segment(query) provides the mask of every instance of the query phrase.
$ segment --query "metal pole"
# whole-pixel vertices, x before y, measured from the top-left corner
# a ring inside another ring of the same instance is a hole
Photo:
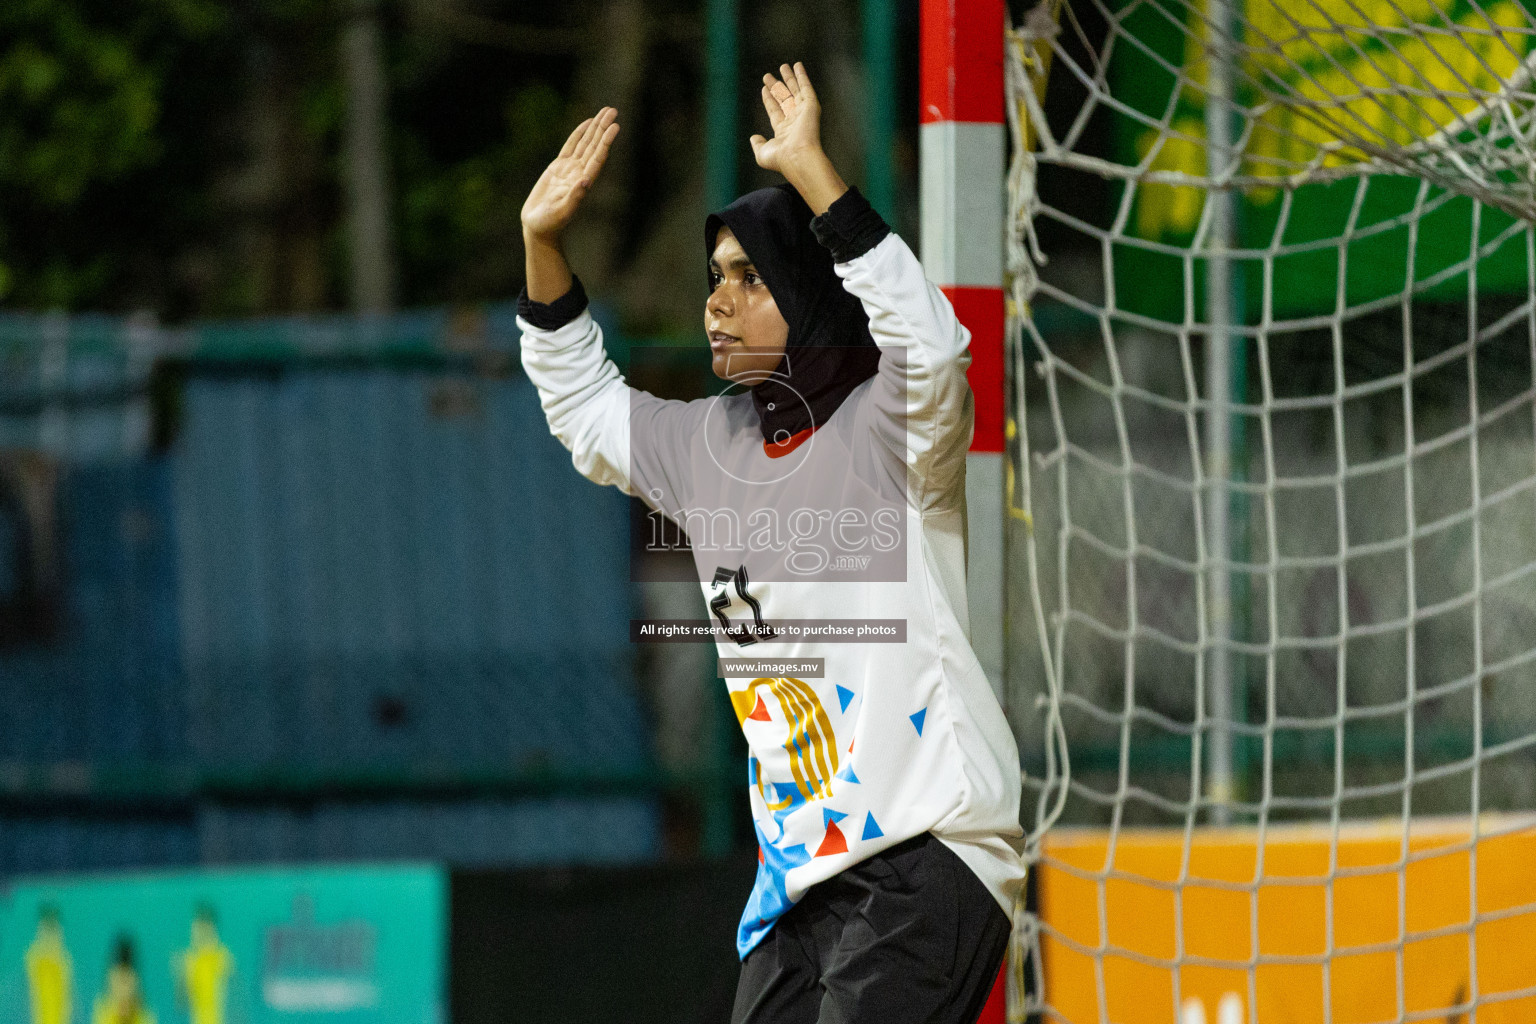
[[[706,168],[705,197],[707,210],[719,210],[735,199],[738,186],[738,0],[708,0],[706,15]],[[732,840],[731,793],[727,782],[731,741],[730,732],[736,724],[720,680],[710,678],[712,703],[708,739],[710,750],[708,775],[702,795],[701,843],[705,856],[722,857],[729,854]]]
[[[706,203],[709,210],[718,210],[735,199],[738,182],[737,154],[738,138],[738,0],[708,0],[706,35]]]
[[[1005,328],[1004,271],[1007,147],[1004,99],[1004,0],[920,0],[919,158],[920,162],[920,250],[926,276],[946,294],[958,318],[971,332],[969,380],[975,399],[974,433],[966,461],[966,581],[971,644],[1001,705],[1004,701],[1005,578],[1004,573]]]
[[[347,114],[344,127],[344,145],[351,253],[351,299],[355,311],[371,314],[386,313],[394,306],[394,261],[389,211],[391,186],[386,153],[386,87],[381,54],[381,37],[375,0],[356,0],[351,18],[342,35],[341,53],[347,94]]]
[[[863,65],[867,102],[865,136],[865,183],[868,200],[888,223],[894,223],[894,182],[892,159],[892,144],[894,139],[896,58],[895,53],[895,0],[862,0]]]
[[[1207,329],[1205,357],[1207,410],[1204,426],[1207,468],[1206,516],[1208,545],[1210,650],[1207,676],[1211,727],[1206,795],[1211,804],[1210,820],[1217,825],[1229,823],[1234,793],[1231,674],[1232,603],[1229,483],[1231,478],[1232,272],[1229,254],[1235,236],[1234,193],[1230,188],[1214,187],[1214,182],[1227,171],[1233,158],[1231,137],[1230,0],[1210,0],[1207,57],[1207,97],[1205,115],[1207,142],[1207,174],[1213,185],[1206,194],[1212,206],[1207,245],[1205,296]]]

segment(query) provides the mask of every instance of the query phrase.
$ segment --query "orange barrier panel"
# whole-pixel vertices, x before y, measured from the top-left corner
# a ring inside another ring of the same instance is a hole
[[[1109,859],[1108,831],[1060,829],[1048,838],[1038,879],[1048,1019],[1079,1024],[1355,1024],[1428,1018],[1470,1024],[1464,1005],[1477,996],[1479,1024],[1512,1024],[1536,1020],[1536,817],[1483,816],[1473,857],[1468,819],[1415,819],[1404,864],[1400,821],[1342,825],[1335,849],[1327,825],[1270,826],[1260,862],[1256,829],[1195,829],[1188,846],[1187,870],[1183,830],[1122,829]],[[1480,920],[1471,926],[1473,888]]]

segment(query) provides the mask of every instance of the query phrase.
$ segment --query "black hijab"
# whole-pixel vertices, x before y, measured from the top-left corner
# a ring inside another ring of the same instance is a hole
[[[706,258],[712,258],[720,229],[728,226],[766,284],[789,328],[784,360],[772,377],[751,387],[765,442],[777,444],[811,426],[823,426],[850,392],[874,374],[881,354],[869,331],[868,319],[859,300],[845,290],[828,249],[818,241],[811,229],[812,211],[791,185],[782,184],[750,192],[707,219],[705,227]]]

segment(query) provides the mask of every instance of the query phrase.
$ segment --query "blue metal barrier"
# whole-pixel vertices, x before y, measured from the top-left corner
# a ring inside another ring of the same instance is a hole
[[[654,761],[626,635],[633,602],[627,569],[628,498],[583,481],[545,425],[534,390],[516,366],[513,315],[505,306],[466,320],[439,309],[374,322],[332,317],[163,330],[140,321],[0,315],[0,459],[20,450],[54,462],[64,615],[56,637],[0,648],[0,872],[207,860],[416,855],[477,863],[642,860],[659,850]]]

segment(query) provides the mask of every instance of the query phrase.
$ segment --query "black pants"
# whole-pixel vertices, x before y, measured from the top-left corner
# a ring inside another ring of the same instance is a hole
[[[973,1024],[987,1000],[1006,951],[1011,921],[973,872],[936,838],[925,832],[812,887],[778,922],[743,962],[731,1024]]]

